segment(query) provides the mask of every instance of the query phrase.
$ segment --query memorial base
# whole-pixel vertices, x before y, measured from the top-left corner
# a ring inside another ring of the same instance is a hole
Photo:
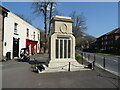
[[[76,60],[72,59],[66,59],[68,60],[64,59],[59,59],[61,60],[57,59],[59,60],[51,60],[48,66],[49,67],[61,67],[67,65],[69,65],[69,61],[71,65],[75,65],[78,66],[82,64],[79,64]]]

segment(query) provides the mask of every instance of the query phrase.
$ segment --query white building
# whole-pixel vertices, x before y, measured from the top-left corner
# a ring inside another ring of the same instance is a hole
[[[11,59],[15,57],[19,57],[20,56],[20,52],[21,48],[28,48],[29,50],[30,55],[35,53],[39,53],[40,45],[40,30],[37,29],[22,19],[11,12],[8,12],[8,16],[4,19],[4,34],[3,49],[3,55],[5,58],[7,54],[9,54]]]

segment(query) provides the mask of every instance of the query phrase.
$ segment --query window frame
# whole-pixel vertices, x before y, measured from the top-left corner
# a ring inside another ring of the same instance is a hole
[[[15,22],[14,25],[14,34],[17,35],[18,35],[18,23]]]

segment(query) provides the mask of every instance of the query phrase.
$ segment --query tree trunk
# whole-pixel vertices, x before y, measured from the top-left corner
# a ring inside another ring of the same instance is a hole
[[[45,33],[44,37],[45,39],[45,44],[44,49],[44,53],[46,53],[47,43],[47,6],[45,2],[45,6],[44,9],[45,7],[44,12],[44,23],[45,27],[44,25]]]
[[[50,38],[51,26],[51,22],[50,21],[52,17],[52,13],[53,3],[52,1],[50,4],[51,5],[50,7],[50,11],[49,15],[50,13],[49,18],[49,28],[48,35],[49,38],[48,41],[49,39],[48,43],[49,41],[48,48],[48,52],[50,56]]]
[[[51,2],[50,5],[51,5],[50,10],[49,23],[49,29],[48,34],[50,34],[51,24],[50,19],[51,21],[52,15],[53,2]]]

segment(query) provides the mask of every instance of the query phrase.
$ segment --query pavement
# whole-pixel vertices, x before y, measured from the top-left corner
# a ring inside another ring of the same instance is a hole
[[[47,61],[48,60],[43,57],[49,57],[46,55],[35,55],[31,57],[31,62],[20,62],[13,60],[12,60],[5,62],[2,63],[2,87],[5,88],[118,88],[120,85],[120,78],[112,74],[101,69],[97,67],[95,67],[95,70],[87,70],[79,71],[67,72],[63,72],[45,73],[41,73],[39,74],[32,71],[33,69],[31,68],[32,62],[34,58],[41,60],[37,62],[40,62],[45,63],[45,61],[43,61],[43,59]],[[84,62],[84,64],[87,64],[87,62]]]

